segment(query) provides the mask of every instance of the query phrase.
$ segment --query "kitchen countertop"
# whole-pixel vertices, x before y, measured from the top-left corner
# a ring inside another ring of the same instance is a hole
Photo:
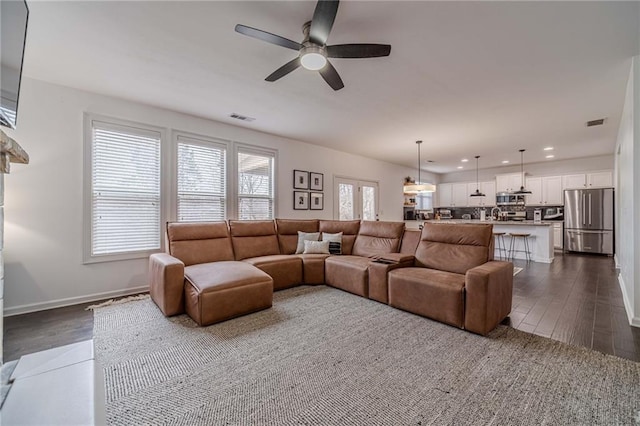
[[[429,219],[431,220],[419,221],[415,221],[418,222],[443,223],[485,223],[497,225],[505,225],[528,226],[552,226],[558,221],[543,221],[537,223],[532,220],[516,221],[501,221],[489,220],[483,221],[476,219],[466,220],[468,219]]]

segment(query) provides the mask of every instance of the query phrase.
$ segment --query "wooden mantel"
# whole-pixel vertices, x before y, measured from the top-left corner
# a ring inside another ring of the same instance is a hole
[[[29,163],[29,156],[17,142],[4,133],[4,131],[0,130],[0,172],[5,173],[9,173],[10,169],[10,162],[16,163],[27,164]]]

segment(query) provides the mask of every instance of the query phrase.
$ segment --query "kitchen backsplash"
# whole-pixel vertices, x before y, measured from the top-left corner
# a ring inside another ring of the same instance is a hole
[[[472,219],[480,219],[480,215],[479,211],[483,208],[471,207],[461,207],[459,208],[450,208],[451,214],[454,219],[462,219],[462,215],[467,214],[471,215]],[[525,207],[526,217],[527,220],[533,220],[534,210],[541,209],[543,216],[546,209],[548,208],[563,207],[561,204],[556,206],[532,207]],[[490,207],[485,208],[487,217],[489,217],[491,211]],[[441,210],[436,208],[434,212]]]

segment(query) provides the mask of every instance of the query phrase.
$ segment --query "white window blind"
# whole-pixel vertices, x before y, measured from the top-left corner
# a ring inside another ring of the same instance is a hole
[[[432,210],[433,206],[433,193],[420,193],[416,195],[416,209],[419,210]]]
[[[177,204],[178,221],[214,221],[226,219],[226,147],[209,142],[178,135]]]
[[[161,189],[160,150],[161,134],[154,131],[96,121],[92,121],[91,191],[92,195],[91,214],[91,255],[103,255],[161,249],[161,208],[160,203]]]
[[[238,182],[238,220],[256,220],[273,219],[274,215],[274,154],[264,153],[241,149],[239,149],[237,158]]]

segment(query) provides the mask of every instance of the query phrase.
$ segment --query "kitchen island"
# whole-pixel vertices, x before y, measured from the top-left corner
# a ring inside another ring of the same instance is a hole
[[[407,229],[419,229],[422,224],[426,222],[431,223],[450,223],[493,224],[493,232],[505,232],[504,239],[507,251],[511,243],[510,233],[526,233],[531,234],[529,238],[529,246],[531,253],[531,260],[535,262],[546,263],[552,263],[554,259],[553,235],[554,229],[554,222],[540,222],[536,223],[532,220],[516,221],[488,221],[456,219],[448,219],[444,220],[407,220],[405,223]],[[526,259],[525,252],[518,252],[513,254],[515,259]],[[519,239],[513,243],[517,245],[517,250],[524,250],[522,239]],[[496,246],[495,258],[500,259],[504,257],[504,254],[500,253]]]

